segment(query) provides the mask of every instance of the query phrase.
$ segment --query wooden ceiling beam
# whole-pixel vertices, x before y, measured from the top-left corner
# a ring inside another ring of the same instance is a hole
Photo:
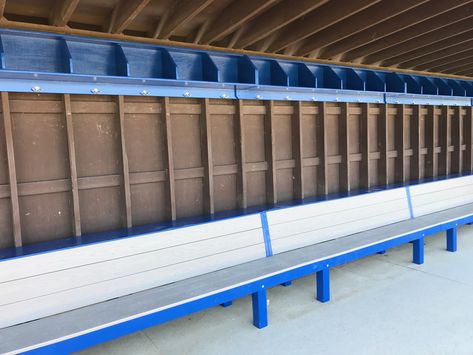
[[[424,67],[431,65],[433,62],[441,64],[447,62],[452,58],[448,57],[459,55],[461,53],[471,49],[473,46],[473,38],[469,37],[471,38],[466,42],[450,46],[446,48],[438,47],[437,50],[431,53],[399,64],[399,67],[409,69]]]
[[[382,66],[392,66],[396,65],[413,60],[446,48],[450,47],[450,46],[467,42],[471,40],[473,36],[473,29],[471,29],[462,33],[458,35],[454,36],[438,41],[429,44],[425,44],[421,41],[417,41],[417,47],[415,47],[409,51],[398,55],[392,56],[382,61]]]
[[[56,0],[55,6],[50,19],[49,18],[49,23],[54,26],[58,26],[61,27],[66,25],[70,20],[80,0]]]
[[[165,20],[163,21],[162,28],[156,35],[157,36],[153,38],[169,39],[180,27],[187,23],[191,20],[203,10],[211,4],[215,0],[180,0],[182,1],[177,1],[175,6]]]
[[[6,0],[0,0],[0,17],[1,19],[4,15],[5,10]]]
[[[443,56],[437,60],[438,59],[423,64],[418,66],[430,71],[432,69],[430,68],[435,68],[446,67],[451,64],[456,62],[461,59],[473,55],[473,48],[470,47],[470,49],[460,52],[455,53],[447,56]]]
[[[426,44],[449,37],[467,30],[471,28],[471,18],[473,15],[473,4],[470,3],[465,6],[458,7],[441,15],[422,22],[362,46],[350,51],[343,55],[344,61],[351,61],[361,59],[365,63],[374,63],[390,57],[419,47],[419,44],[425,43]]]
[[[466,69],[462,71],[458,71],[458,73],[463,73],[460,75],[464,76],[473,77],[473,68],[468,68],[470,69]],[[458,74],[453,74],[456,75]]]
[[[342,7],[340,3],[333,1],[329,2],[321,6],[313,12],[281,29],[281,32],[278,37],[268,49],[271,52],[276,52],[280,51],[296,42],[300,41],[334,24],[343,20],[348,17],[377,3],[382,0],[352,0],[344,3]]]
[[[230,3],[221,13],[217,15],[211,23],[207,31],[203,36],[200,42],[202,44],[209,44],[218,40],[222,39],[236,30],[242,25],[273,5],[277,0],[237,0]]]
[[[464,52],[461,58],[455,60],[448,64],[432,67],[432,69],[430,70],[441,72],[446,72],[463,71],[467,69],[473,69],[473,51],[467,51],[469,52]]]
[[[128,26],[139,14],[148,4],[151,0],[122,0],[115,8],[112,14],[112,17],[107,32],[112,33],[122,33]]]
[[[448,1],[437,1],[424,3],[389,19],[346,38],[336,42],[322,50],[319,57],[325,59],[330,59],[354,49],[387,36],[396,32],[412,26],[451,10],[464,4],[465,0],[452,0]]]
[[[298,54],[303,56],[309,54],[315,50],[328,46],[340,40],[351,36],[369,27],[373,26],[408,10],[427,1],[425,0],[407,0],[399,1],[383,0],[379,2],[363,11],[356,14],[307,38],[304,44],[299,50]]]
[[[248,26],[244,36],[241,37],[235,45],[236,48],[245,48],[270,35],[279,29],[285,26],[299,18],[304,16],[310,12],[316,9],[328,1],[329,0],[299,0],[295,2],[292,0],[284,0],[273,7],[263,14],[252,21]]]

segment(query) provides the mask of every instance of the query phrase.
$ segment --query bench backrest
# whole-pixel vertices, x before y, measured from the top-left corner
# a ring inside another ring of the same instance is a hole
[[[440,211],[469,203],[473,203],[473,176],[466,176],[457,178],[449,179],[410,186],[409,190],[413,208],[414,216],[420,216],[431,213]]]
[[[275,254],[337,238],[400,221],[410,218],[409,208],[405,188],[397,188],[390,190],[370,193],[362,195],[305,205],[278,210],[268,211],[267,216],[271,239],[272,249]]]
[[[265,257],[266,252],[260,214],[246,216],[127,238],[29,256],[0,261],[0,328],[62,312],[177,281]]]

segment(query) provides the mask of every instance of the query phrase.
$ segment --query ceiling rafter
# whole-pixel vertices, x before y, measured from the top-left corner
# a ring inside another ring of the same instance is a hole
[[[374,63],[398,54],[405,52],[418,47],[423,43],[431,43],[438,39],[445,38],[472,28],[471,24],[471,20],[464,20],[473,16],[473,4],[469,2],[466,6],[458,7],[450,11],[399,31],[350,51],[343,56],[343,60],[350,61],[363,58],[362,63]]]
[[[471,38],[466,42],[439,49],[429,54],[407,61],[400,63],[398,67],[409,69],[427,66],[433,62],[441,64],[445,61],[445,58],[457,55],[470,49],[473,47],[473,38],[469,37]]]
[[[1,19],[4,15],[5,10],[6,0],[0,0],[0,17]]]
[[[160,31],[155,31],[156,38],[169,39],[179,28],[193,19],[197,15],[211,4],[215,0],[180,0],[182,1],[177,1],[175,5],[162,22],[162,24],[158,24],[158,26],[161,25]]]
[[[430,71],[431,70],[441,72],[458,70],[473,69],[473,50],[471,50],[463,53],[459,57],[447,64],[431,67]]]
[[[52,12],[52,16],[50,17],[49,22],[52,25],[60,27],[67,25],[71,18],[75,10],[78,5],[80,0],[56,0],[54,8]]]
[[[465,0],[452,0],[448,1],[440,1],[424,3],[378,24],[370,27],[354,35],[336,42],[322,50],[319,58],[328,59],[343,54],[351,50],[367,44],[387,36],[398,31],[417,24],[446,12],[454,8],[465,4]]]
[[[112,17],[107,32],[112,33],[122,33],[128,26],[139,14],[148,4],[151,0],[122,0],[115,8],[112,14]]]
[[[209,44],[223,38],[237,29],[242,25],[273,5],[278,0],[238,0],[231,3],[217,15],[211,23],[208,29],[204,34],[200,42],[202,44]]]
[[[346,2],[343,7],[338,3],[334,1],[329,2],[323,5],[303,18],[296,21],[281,29],[281,32],[276,41],[267,49],[271,52],[277,52],[322,30],[340,21],[379,2],[381,0],[353,0]]]
[[[417,66],[415,67],[423,68],[426,70],[430,70],[431,68],[438,67],[446,66],[457,61],[459,59],[469,55],[473,54],[473,48],[470,47],[470,48],[464,51],[459,52],[447,55],[443,54],[439,54],[440,58],[429,62],[427,62]]]
[[[316,9],[328,1],[329,0],[300,0],[296,2],[289,0],[284,0],[271,8],[266,12],[252,21],[248,26],[247,31],[234,46],[238,48],[245,48],[270,35],[281,28],[301,17]]]
[[[449,47],[453,45],[460,44],[467,42],[471,40],[473,35],[473,29],[472,29],[458,35],[445,39],[429,44],[424,45],[421,43],[419,43],[418,47],[413,49],[408,52],[385,59],[382,63],[383,66],[390,66],[395,65],[409,61]]]
[[[303,56],[308,54],[317,49],[325,47],[340,40],[351,36],[369,27],[373,26],[408,10],[423,3],[427,0],[414,0],[392,1],[384,0],[359,13],[321,31],[307,38],[304,44],[299,51],[298,54]]]

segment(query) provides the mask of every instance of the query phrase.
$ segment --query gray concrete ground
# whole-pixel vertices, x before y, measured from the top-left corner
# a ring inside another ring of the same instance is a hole
[[[386,255],[375,255],[335,269],[332,273],[332,299],[330,303],[322,304],[314,300],[314,279],[310,277],[298,280],[290,287],[277,287],[269,290],[269,327],[259,330],[251,326],[251,301],[249,297],[237,301],[229,308],[217,307],[101,345],[83,352],[81,354],[143,354],[178,355],[223,354],[227,355],[256,354],[337,354],[473,354],[473,226],[465,226],[459,232],[459,249],[457,253],[445,252],[445,238],[441,234],[426,239],[425,264],[419,266],[411,263],[411,244],[388,251]]]

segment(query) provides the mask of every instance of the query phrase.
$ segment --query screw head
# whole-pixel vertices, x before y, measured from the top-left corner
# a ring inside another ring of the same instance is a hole
[[[34,92],[41,92],[42,90],[43,89],[39,86],[35,86],[30,89]]]
[[[290,96],[286,96],[285,98],[286,100],[290,100],[291,99]]]
[[[140,95],[145,96],[151,95],[150,94],[150,92],[146,90],[142,90],[140,93]]]
[[[97,88],[94,88],[90,90],[92,94],[99,94],[100,92],[101,91]]]
[[[228,95],[224,93],[224,95],[223,93],[220,97],[223,99],[229,98],[228,97]]]
[[[312,97],[312,99],[311,97],[312,101],[316,101],[316,97]]]
[[[187,91],[183,93],[183,96],[186,97],[191,97],[191,93]]]
[[[260,94],[256,95],[256,99],[260,99],[259,100],[263,98],[262,95],[258,95]]]

